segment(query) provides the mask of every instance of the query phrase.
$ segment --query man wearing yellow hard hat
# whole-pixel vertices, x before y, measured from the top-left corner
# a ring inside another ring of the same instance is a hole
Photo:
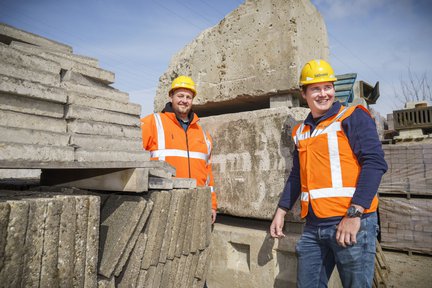
[[[176,168],[176,177],[183,178],[194,178],[197,182],[197,186],[209,186],[212,192],[212,208],[211,213],[212,223],[214,223],[216,216],[217,204],[216,195],[213,189],[214,182],[213,178],[211,162],[212,140],[210,136],[202,127],[199,123],[199,118],[192,110],[192,106],[193,100],[197,93],[194,81],[190,77],[182,75],[173,80],[168,95],[170,99],[161,113],[155,113],[147,116],[141,119],[143,149],[150,151],[152,160],[161,160],[167,162]]]
[[[284,237],[283,229],[285,216],[299,197],[301,205],[301,217],[306,220],[305,228],[296,248],[298,258],[297,281],[298,287],[326,287],[333,270],[336,265],[344,287],[371,287],[374,273],[375,245],[378,226],[376,212],[378,204],[377,192],[382,176],[387,169],[382,148],[373,119],[367,109],[362,106],[345,107],[335,100],[335,92],[334,83],[337,79],[330,64],[323,60],[311,60],[304,65],[300,77],[301,95],[307,102],[310,112],[306,119],[292,130],[292,137],[297,149],[293,150],[293,166],[280,200],[270,228],[271,236],[277,238]]]

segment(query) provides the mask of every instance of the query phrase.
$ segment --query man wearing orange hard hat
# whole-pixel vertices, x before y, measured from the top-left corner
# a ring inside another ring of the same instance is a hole
[[[173,80],[168,95],[170,99],[161,113],[157,113],[151,114],[141,119],[142,137],[144,149],[150,151],[152,160],[161,160],[167,162],[176,168],[176,177],[183,178],[194,178],[197,182],[197,186],[209,186],[212,194],[212,202],[211,219],[213,224],[216,218],[217,204],[216,195],[213,188],[214,183],[211,164],[212,139],[199,123],[199,118],[192,110],[192,106],[193,100],[197,93],[196,87],[194,81],[188,76],[181,75]]]
[[[374,122],[368,110],[362,106],[345,107],[335,100],[335,90],[334,83],[337,79],[330,64],[323,60],[311,60],[304,65],[300,77],[301,95],[307,102],[310,112],[306,119],[292,130],[292,139],[296,146],[293,152],[293,165],[280,200],[270,228],[271,236],[277,238],[283,237],[284,217],[300,197],[301,215],[306,221],[303,233],[296,247],[298,259],[297,274],[297,287],[326,287],[333,270],[336,265],[344,287],[372,287],[377,233],[378,228],[376,211],[378,204],[377,192],[382,176],[387,171],[387,165],[384,159],[384,155]]]

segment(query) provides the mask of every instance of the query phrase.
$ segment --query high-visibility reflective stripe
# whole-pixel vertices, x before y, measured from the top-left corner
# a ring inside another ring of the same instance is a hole
[[[343,183],[342,182],[342,173],[339,150],[338,142],[337,131],[329,131],[327,133],[330,164],[332,183],[332,187],[335,188],[341,188]],[[340,123],[333,123],[335,124],[339,124],[338,126],[340,127]],[[331,126],[337,126],[332,124]]]
[[[214,191],[214,187],[212,186],[207,186],[210,187],[211,192],[213,193]]]
[[[188,153],[186,150],[172,149],[165,149],[163,150],[155,150],[150,152],[151,157],[154,158],[159,157],[157,158],[161,159],[161,157],[167,157],[174,156],[188,158]],[[206,161],[208,161],[208,155],[200,152],[197,152],[189,151],[189,158],[198,159]]]
[[[355,187],[344,187],[336,188],[330,187],[332,188],[326,188],[310,190],[309,192],[311,199],[327,198],[336,197],[352,197],[355,191]]]
[[[210,159],[211,151],[211,143],[207,137],[205,129],[200,125],[202,129],[204,138],[207,148],[208,153],[207,154],[208,158],[207,163]]]
[[[164,150],[165,148],[165,139],[164,130],[163,126],[162,121],[159,114],[158,113],[154,113],[154,116],[156,124],[158,149],[160,150]],[[165,159],[163,155],[161,156],[159,156],[159,160],[165,161]],[[151,156],[154,157],[156,156]]]
[[[308,197],[309,193],[305,192],[301,192],[301,201],[309,201],[309,195]]]

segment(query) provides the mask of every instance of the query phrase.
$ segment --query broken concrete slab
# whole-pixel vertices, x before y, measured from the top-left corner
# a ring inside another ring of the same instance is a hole
[[[14,95],[4,93],[0,92],[0,109],[35,115],[45,116],[55,118],[64,118],[64,107],[62,104],[34,99],[27,97],[22,97]]]
[[[133,126],[114,124],[94,121],[81,119],[74,119],[68,121],[67,126],[68,132],[77,134],[92,135],[99,135],[119,137],[134,138],[141,138],[141,128]]]
[[[100,243],[99,266],[98,273],[108,278],[112,276],[121,257],[125,251],[128,243],[134,232],[145,209],[147,201],[143,198],[139,197],[124,195],[114,195],[116,194],[110,196],[105,203],[101,213],[100,238]]]
[[[155,243],[153,247],[151,257],[150,264],[154,266],[158,266],[162,246],[163,242],[163,238],[166,234],[169,210],[171,199],[171,193],[166,191],[158,191],[160,200],[160,205],[158,206],[160,210],[158,220],[158,228],[154,239]],[[154,209],[157,207],[155,205]]]
[[[170,172],[163,169],[153,168],[154,169],[149,169],[149,176],[153,177],[164,178],[171,179],[173,175]]]
[[[298,77],[303,64],[312,59],[328,59],[329,52],[326,28],[323,18],[313,4],[308,0],[271,0],[269,1],[247,1],[229,14],[215,26],[204,31],[181,51],[174,55],[166,72],[161,76],[155,100],[154,112],[162,110],[167,99],[168,91],[172,80],[179,74],[191,75],[199,89],[199,95],[196,99],[195,106],[224,101],[237,100],[239,105],[244,105],[264,95],[270,95],[298,89]],[[226,107],[221,103],[221,112]]]
[[[158,263],[156,267],[155,273],[153,278],[153,282],[151,286],[148,287],[161,287],[160,284],[161,286],[162,277],[165,265],[164,263]]]
[[[22,161],[39,161],[43,162],[58,161],[63,162],[70,161],[74,161],[74,156],[73,147],[49,146],[36,145],[28,144],[8,143],[4,143],[0,142],[0,167],[2,166],[1,161],[13,161],[17,162]]]
[[[297,123],[304,120],[309,112],[307,108],[295,108],[280,107],[209,117],[201,119],[202,124],[213,137],[214,145],[212,160],[213,174],[217,183],[218,209],[221,213],[236,216],[271,220],[289,174],[292,164],[292,152],[294,148],[294,143],[291,136],[291,131]],[[294,221],[300,221],[299,216],[290,214]]]
[[[66,106],[65,119],[81,119],[102,122],[116,124],[126,125],[131,126],[140,127],[140,120],[138,115],[131,115],[122,113],[88,107],[72,104]]]
[[[1,92],[24,96],[31,98],[48,101],[65,104],[67,100],[66,90],[62,88],[54,86],[45,85],[37,82],[31,81],[26,80],[14,77],[4,75],[0,75],[0,90]]]
[[[68,94],[68,103],[77,105],[81,106],[85,106],[99,109],[123,113],[126,114],[140,116],[141,112],[141,105],[133,103],[125,103],[109,99],[96,96],[92,96],[80,93],[69,91]]]
[[[142,141],[139,139],[119,137],[114,137],[95,135],[83,135],[75,134],[71,136],[70,141],[70,145],[88,150],[107,150],[114,151],[112,150],[125,151],[143,151],[142,146]]]
[[[45,47],[51,49],[64,52],[65,53],[72,53],[72,47],[68,45],[57,42],[35,34],[21,30],[3,23],[0,23],[0,42],[6,43],[8,44],[12,41],[19,41],[36,45],[41,47]]]
[[[190,195],[190,204],[187,214],[188,212],[186,227],[185,235],[183,244],[182,249],[182,254],[185,255],[189,255],[191,251],[192,253],[191,247],[193,240],[193,228],[195,224],[195,213],[197,209],[197,193],[196,189],[192,190],[189,190]]]
[[[0,126],[0,135],[2,135],[2,142],[14,143],[31,144],[41,145],[64,146],[68,146],[70,136],[68,134],[45,131],[39,130],[29,129],[10,127]]]
[[[30,45],[23,43],[13,41],[9,46],[28,55],[33,55],[49,61],[57,62],[63,70],[72,70],[78,73],[94,78],[103,83],[110,84],[114,82],[115,78],[114,73],[109,71],[104,70],[97,67],[92,66],[79,62],[75,61],[69,57],[62,55],[50,53],[49,51],[38,48],[33,45]]]
[[[50,117],[42,116],[32,115],[10,111],[0,109],[1,116],[0,119],[0,125],[2,126],[18,128],[32,129],[46,131],[62,133],[66,133],[66,121],[63,119],[58,119]]]

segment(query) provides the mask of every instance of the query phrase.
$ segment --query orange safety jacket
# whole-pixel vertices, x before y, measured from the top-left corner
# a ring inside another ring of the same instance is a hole
[[[201,125],[198,124],[199,118],[195,113],[186,131],[182,127],[176,117],[175,113],[166,111],[164,112],[151,114],[141,119],[142,137],[144,149],[150,151],[151,160],[161,160],[167,162],[176,168],[176,177],[181,178],[194,178],[197,182],[197,186],[210,186],[212,194],[212,209],[217,209],[217,204],[216,195],[213,188],[214,182],[212,171],[211,162],[212,141],[210,135],[204,131]]]
[[[310,126],[300,123],[293,129],[292,136],[297,147],[299,154],[301,189],[301,217],[305,218],[308,212],[308,205],[312,205],[312,209],[317,217],[324,218],[339,216],[344,216],[351,204],[351,200],[356,189],[357,180],[359,176],[361,169],[356,157],[351,148],[347,137],[342,127],[342,121],[351,115],[356,108],[360,108],[366,111],[370,115],[369,111],[359,104],[358,106],[348,107],[342,106],[337,114],[320,122],[312,133],[310,133]],[[378,204],[378,197],[375,195],[370,207],[363,212],[370,213],[376,211]]]

